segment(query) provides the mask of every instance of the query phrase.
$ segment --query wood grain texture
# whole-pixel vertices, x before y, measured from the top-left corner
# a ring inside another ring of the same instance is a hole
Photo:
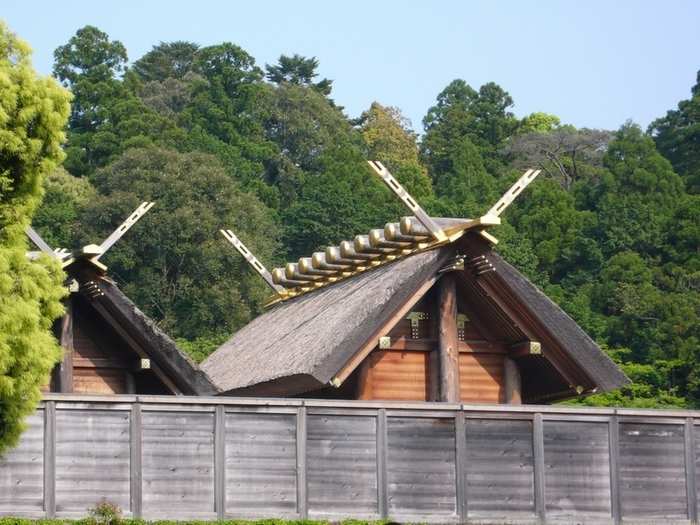
[[[284,512],[294,512],[296,508],[297,483],[296,478],[296,417],[290,414],[227,413],[225,419],[225,463],[226,513],[230,515],[244,515],[248,513],[271,513],[275,515]]]
[[[456,279],[454,273],[446,273],[438,282],[438,293],[439,317],[438,321],[439,335],[438,340],[440,371],[440,400],[446,402],[460,402],[460,358],[458,346],[457,321],[457,296]]]
[[[369,416],[339,416],[309,415],[307,422],[307,475],[309,512],[323,512],[349,516],[378,513],[377,489],[376,418]]]
[[[184,518],[197,513],[214,512],[214,413],[144,411],[142,417],[143,511],[144,517],[164,512]]]
[[[60,337],[60,344],[63,351],[63,355],[60,365],[59,363],[60,392],[69,393],[73,391],[73,310],[73,299],[70,294],[65,303],[65,311],[60,323],[61,330]]]
[[[411,400],[426,401],[428,394],[428,353],[422,352],[383,350],[375,350],[368,358],[368,369],[365,375],[366,386],[363,390],[363,399],[386,400]]]
[[[682,425],[651,424],[643,423],[620,422],[620,473],[622,518],[647,518],[662,519],[683,518],[687,516],[687,507],[684,460],[684,429]]]
[[[467,488],[468,516],[487,516],[497,518],[508,516],[532,516],[534,512],[534,465],[531,421],[510,420],[472,419],[466,420]]]
[[[695,485],[696,489],[696,506],[700,500],[700,425],[694,424],[694,435],[695,449],[694,453],[695,463],[695,471],[696,481]]]
[[[503,402],[505,397],[504,380],[504,356],[495,354],[480,354],[460,353],[459,358],[461,401],[471,403],[498,403]]]
[[[544,454],[545,464],[546,506],[548,515],[588,516],[592,518],[603,518],[611,515],[610,491],[610,466],[608,425],[603,423],[553,421],[544,421]]]
[[[103,499],[114,503],[124,510],[130,510],[130,424],[128,411],[91,410],[58,410],[56,414],[56,510],[85,512]]]
[[[27,417],[26,422],[27,428],[22,435],[19,445],[15,448],[8,451],[4,456],[0,457],[0,514],[21,511],[30,511],[39,512],[43,509],[44,459],[44,414],[42,410],[34,413]]]
[[[456,452],[454,419],[389,417],[387,424],[388,455],[387,459],[388,503],[390,516],[400,514],[456,516]]]

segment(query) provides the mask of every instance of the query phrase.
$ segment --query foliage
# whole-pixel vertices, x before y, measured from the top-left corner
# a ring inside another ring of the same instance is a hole
[[[77,221],[82,212],[83,207],[96,197],[96,191],[88,179],[71,176],[64,168],[57,168],[48,174],[44,182],[44,196],[41,207],[37,211],[33,218],[32,225],[42,236],[49,245],[55,248],[59,247],[71,249],[76,247],[76,239],[80,226]]]
[[[143,81],[163,81],[167,79],[182,79],[193,70],[195,59],[199,46],[195,43],[184,41],[177,41],[173,42],[162,42],[156,46],[133,64],[132,71]]]
[[[373,102],[369,109],[362,114],[359,120],[360,130],[366,149],[366,155],[368,159],[381,161],[393,174],[412,196],[422,202],[432,197],[432,185],[426,170],[420,162],[415,133],[410,129],[410,121],[402,115],[398,108],[383,106],[377,102]]]
[[[84,227],[82,243],[93,242],[106,236],[142,201],[147,200],[157,203],[141,223],[102,259],[110,268],[111,274],[123,282],[123,290],[150,315],[160,320],[163,328],[174,336],[191,338],[231,332],[249,320],[257,312],[266,290],[244,261],[228,248],[218,233],[218,229],[233,227],[249,248],[264,260],[270,260],[277,247],[277,229],[268,210],[254,197],[241,191],[239,185],[229,177],[216,158],[202,153],[183,153],[153,147],[128,150],[107,167],[95,174],[92,180],[100,195],[85,206],[80,222]]]
[[[653,123],[647,134],[629,122],[616,131],[577,128],[562,124],[557,116],[538,111],[519,119],[512,114],[514,101],[505,89],[491,82],[475,90],[463,80],[452,81],[439,94],[423,120],[424,134],[420,139],[398,109],[375,102],[354,121],[329,99],[331,80],[318,78],[318,59],[282,54],[278,63],[260,68],[251,54],[230,41],[202,48],[191,42],[160,42],[125,71],[126,49],[97,29],[87,26],[56,51],[56,75],[71,89],[75,98],[68,134],[66,172],[55,171],[45,184],[47,197],[34,222],[53,244],[72,245],[107,234],[141,199],[157,200],[156,208],[105,258],[111,272],[135,301],[176,337],[182,346],[198,361],[259,310],[266,291],[215,231],[222,226],[233,228],[266,264],[291,260],[396,219],[407,211],[370,172],[365,160],[380,159],[432,215],[474,217],[483,214],[526,168],[540,168],[544,173],[506,213],[493,233],[501,240],[498,250],[555,300],[621,365],[635,383],[619,392],[589,398],[584,402],[642,406],[700,406],[700,201],[697,194],[699,87],[694,85],[691,98]]]
[[[317,70],[319,63],[316,57],[306,58],[296,54],[291,57],[285,55],[281,55],[277,65],[266,65],[266,77],[272,82],[277,84],[288,83],[304,86],[309,86],[323,95],[328,96],[332,89],[332,81],[325,78],[315,83],[313,81],[318,75]]]
[[[478,93],[463,80],[458,79],[451,82],[437,97],[437,104],[429,109],[423,121],[425,133],[422,143],[423,154],[431,175],[448,172],[452,169],[450,160],[451,150],[454,145],[466,137],[474,144],[482,157],[487,170],[494,174],[502,164],[499,153],[506,140],[517,128],[517,121],[509,109],[514,103],[509,94],[496,84],[491,82],[480,87]]]
[[[48,382],[50,370],[60,357],[60,349],[50,331],[52,323],[62,312],[60,300],[64,294],[62,273],[56,260],[44,255],[34,262],[26,257],[27,245],[24,232],[41,200],[44,177],[64,158],[60,146],[64,138],[63,129],[69,113],[69,94],[51,79],[38,77],[31,65],[29,48],[0,22],[0,452],[15,443],[23,427],[23,418],[33,411],[40,398],[40,386]]]
[[[119,506],[104,499],[94,506],[94,508],[89,509],[90,522],[91,522],[97,525],[119,525],[122,521],[122,512]]]
[[[696,194],[700,192],[700,71],[698,71],[696,84],[691,88],[691,98],[679,102],[677,109],[668,111],[665,117],[660,118],[651,123],[649,130],[655,140],[659,150],[672,164],[677,173],[684,178],[689,192]]]

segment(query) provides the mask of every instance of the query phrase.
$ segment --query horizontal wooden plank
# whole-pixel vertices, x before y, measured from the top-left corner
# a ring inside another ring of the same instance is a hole
[[[103,499],[107,500],[126,510],[130,509],[130,412],[93,410],[56,410],[56,510],[85,512]]]
[[[296,482],[296,416],[292,414],[227,413],[225,417],[225,488],[226,514],[259,515],[270,513],[275,516],[281,513],[295,514],[297,489]]]
[[[356,513],[368,515],[376,513],[378,508],[377,493],[376,418],[364,416],[334,416],[308,415],[307,424],[307,477],[309,512],[331,512],[352,517]]]
[[[214,412],[199,413],[187,412],[153,412],[144,411],[142,415],[142,461],[143,469],[142,510],[145,517],[164,512],[180,515],[202,512],[214,512]]]
[[[37,411],[26,418],[27,428],[23,434],[18,446],[5,453],[0,459],[0,513],[29,512],[43,512],[44,440],[44,422],[43,411]]]

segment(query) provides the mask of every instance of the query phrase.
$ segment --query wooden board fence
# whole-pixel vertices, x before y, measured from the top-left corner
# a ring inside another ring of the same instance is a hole
[[[339,519],[347,517],[418,522],[585,523],[697,523],[700,450],[700,412],[574,408],[570,407],[359,402],[282,399],[215,398],[156,396],[82,396],[51,394],[30,418],[19,446],[0,459],[0,515],[69,518],[84,517],[88,509],[103,499],[118,504],[125,516],[151,519],[292,518]]]

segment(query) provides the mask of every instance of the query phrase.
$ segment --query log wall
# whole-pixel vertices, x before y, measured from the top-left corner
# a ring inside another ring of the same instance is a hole
[[[30,418],[19,446],[0,459],[0,515],[69,518],[85,517],[87,510],[104,498],[119,505],[127,517],[182,519],[250,518],[312,518],[336,520],[347,517],[433,523],[484,522],[688,523],[697,521],[700,412],[597,409],[543,406],[481,405],[150,396],[81,396],[50,394]]]

